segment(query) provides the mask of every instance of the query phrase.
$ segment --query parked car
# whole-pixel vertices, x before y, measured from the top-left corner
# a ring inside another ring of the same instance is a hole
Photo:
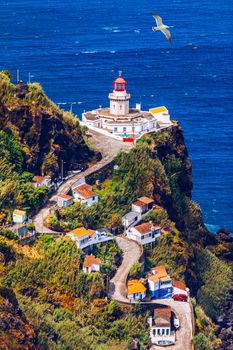
[[[172,296],[173,300],[180,301],[187,301],[187,296],[184,294],[176,294],[178,295],[174,295]]]
[[[180,327],[180,322],[178,318],[174,317],[173,322],[174,328],[177,329]]]

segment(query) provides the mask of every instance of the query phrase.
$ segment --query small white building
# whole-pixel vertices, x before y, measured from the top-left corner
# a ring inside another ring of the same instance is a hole
[[[16,208],[13,212],[13,217],[12,215],[13,221],[13,223],[18,224],[22,224],[26,222],[27,220],[27,215],[26,211],[17,209]]]
[[[138,225],[129,229],[127,233],[127,237],[138,242],[139,243],[143,245],[149,244],[153,245],[153,244],[158,237],[159,237],[161,233],[160,231],[160,227],[158,227],[154,226],[152,222],[145,222],[145,223]]]
[[[150,337],[152,344],[161,345],[171,345],[175,343],[175,333],[172,329],[172,312],[170,307],[162,307],[154,309],[154,316],[148,319],[150,327]]]
[[[83,204],[90,206],[96,203],[98,203],[98,195],[94,192],[92,190],[92,186],[85,183],[80,185],[79,186],[72,189],[75,200],[79,201]]]
[[[52,185],[51,177],[49,176],[34,176],[32,180],[34,187],[36,187],[36,188],[40,186],[42,186],[51,187]]]
[[[129,103],[131,96],[127,91],[127,83],[119,71],[119,76],[113,83],[112,93],[111,91],[108,96],[110,104],[109,107],[96,109],[91,111],[85,112],[82,115],[82,123],[88,127],[101,129],[105,133],[123,140],[131,139],[135,140],[145,133],[152,132],[157,130],[157,116],[164,121],[170,120],[167,108],[166,112],[162,109],[166,107],[161,107],[153,109],[153,113],[149,111],[141,111],[141,104],[137,104],[135,108],[130,108]]]
[[[132,225],[134,225],[140,222],[142,218],[142,217],[141,213],[133,211],[130,212],[126,214],[122,217],[122,223],[125,228],[126,229],[127,229]]]
[[[113,239],[114,237],[110,233],[103,229],[99,230],[93,230],[87,229],[83,227],[79,227],[67,233],[67,236],[71,238],[72,240],[76,242],[78,250],[79,249],[84,249],[90,247],[94,247],[92,246],[99,243],[103,243],[105,242]]]
[[[154,201],[152,198],[146,197],[139,197],[132,205],[132,211],[137,212],[141,214],[143,214],[147,212],[147,211],[152,209]]]
[[[128,281],[127,286],[127,290],[128,298],[134,300],[143,300],[146,296],[146,288],[143,283],[142,283],[137,279],[132,279]]]
[[[164,106],[159,106],[161,107],[156,107],[149,110],[149,111],[157,120],[158,125],[159,127],[163,127],[170,126],[171,124],[170,116],[168,111],[166,107]]]
[[[86,255],[84,259],[83,267],[83,271],[86,273],[98,272],[100,271],[100,267],[101,261],[99,258],[95,258],[95,256],[91,255]]]
[[[183,295],[188,296],[189,292],[189,290],[184,283],[181,282],[176,280],[173,280],[172,283],[172,293],[173,297],[175,295]]]
[[[62,193],[61,193],[57,195],[57,204],[59,208],[65,207],[63,208],[65,208],[73,204],[73,197]]]

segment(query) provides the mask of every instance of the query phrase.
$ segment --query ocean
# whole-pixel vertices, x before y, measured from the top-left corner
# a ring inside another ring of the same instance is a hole
[[[128,90],[132,95],[131,106],[141,100],[143,109],[163,105],[167,107],[173,119],[179,120],[184,132],[185,140],[193,166],[193,199],[200,204],[205,221],[213,231],[218,227],[225,227],[233,232],[233,181],[232,177],[233,167],[233,129],[232,84],[233,71],[232,48],[233,44],[232,27],[233,3],[229,0],[224,1],[216,0],[166,0],[158,2],[152,1],[128,0],[122,1],[110,0],[65,0],[0,0],[0,69],[9,69],[16,80],[16,70],[19,69],[21,80],[28,81],[30,72],[32,81],[40,82],[48,96],[66,110],[72,109],[79,117],[83,111],[108,104],[107,96],[111,89],[112,81],[116,78],[118,70],[122,70],[124,78],[128,81]],[[173,42],[170,46],[161,32],[154,33],[151,29],[155,22],[149,13],[156,11],[163,18],[164,23],[173,26],[171,29]]]

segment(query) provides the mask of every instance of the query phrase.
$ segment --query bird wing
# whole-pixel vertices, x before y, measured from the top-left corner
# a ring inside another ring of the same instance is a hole
[[[166,29],[163,29],[161,30],[166,37],[169,42],[171,43],[172,39],[171,40],[171,35],[170,31]]]
[[[150,14],[152,15],[156,22],[157,26],[163,25],[162,18],[155,13]]]

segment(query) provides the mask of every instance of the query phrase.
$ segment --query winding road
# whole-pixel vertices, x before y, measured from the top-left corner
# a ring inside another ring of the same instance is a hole
[[[127,296],[127,292],[126,285],[127,277],[131,267],[135,261],[139,260],[143,252],[141,247],[135,242],[123,236],[117,236],[116,239],[117,243],[122,251],[123,255],[122,263],[118,269],[114,277],[110,280],[109,291],[109,298],[114,299],[119,302],[124,304],[128,304],[139,303],[132,301],[131,303]],[[162,300],[153,300],[146,302],[142,302],[142,304],[150,305],[153,304],[156,306],[161,305],[165,305],[170,306],[180,321],[180,327],[176,334],[176,343],[168,348],[174,350],[191,350],[192,348],[193,327],[192,324],[192,311],[191,306],[189,302],[179,302],[172,299],[164,299]],[[164,347],[153,345],[150,350],[164,350]]]
[[[133,147],[133,143],[124,143],[115,139],[105,136],[97,132],[89,130],[88,133],[90,136],[90,141],[94,148],[101,152],[103,158],[98,162],[84,171],[77,174],[73,176],[62,184],[56,191],[49,199],[43,208],[33,217],[33,221],[35,228],[38,233],[59,234],[61,233],[53,231],[45,226],[44,222],[50,213],[51,209],[55,207],[56,203],[56,196],[60,193],[68,193],[71,188],[77,181],[86,176],[100,169],[112,161],[121,150],[128,151]]]

